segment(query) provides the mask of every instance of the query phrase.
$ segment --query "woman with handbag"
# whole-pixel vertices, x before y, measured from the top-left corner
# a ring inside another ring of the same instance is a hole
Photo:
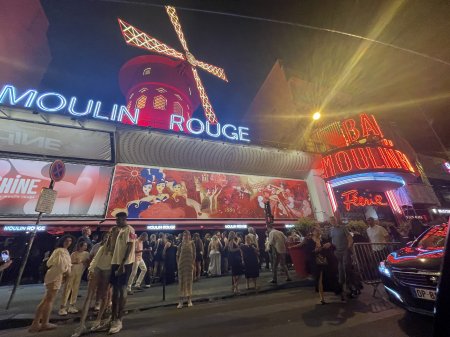
[[[305,248],[309,258],[312,273],[315,281],[316,289],[319,294],[321,304],[326,304],[324,297],[324,292],[329,291],[337,292],[337,278],[333,272],[331,254],[332,256],[332,246],[330,242],[326,243],[322,240],[321,233],[321,229],[318,227],[313,227],[311,238],[308,238],[305,244]]]

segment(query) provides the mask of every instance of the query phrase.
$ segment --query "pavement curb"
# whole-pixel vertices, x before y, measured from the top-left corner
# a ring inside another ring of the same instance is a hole
[[[207,296],[194,297],[192,300],[193,303],[204,303],[217,302],[223,300],[238,298],[248,296],[252,296],[288,289],[311,286],[313,285],[313,281],[307,280],[301,280],[297,281],[293,281],[271,286],[264,285],[262,288],[257,291],[252,290],[243,292],[238,295],[228,293],[216,294]],[[9,318],[0,320],[0,330],[5,330],[15,328],[26,327],[30,325],[32,321],[33,317],[20,317],[22,314],[14,314]],[[145,306],[141,306],[125,310],[125,315],[161,308],[174,307],[179,303],[176,301],[169,301],[167,302],[161,302]],[[68,317],[52,316],[50,321],[55,322],[75,323],[80,321],[80,314],[76,314]]]

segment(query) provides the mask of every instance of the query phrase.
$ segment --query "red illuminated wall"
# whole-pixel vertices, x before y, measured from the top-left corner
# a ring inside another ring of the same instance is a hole
[[[119,76],[120,85],[121,89],[127,100],[127,108],[134,116],[136,109],[139,109],[139,114],[138,125],[148,127],[169,130],[170,118],[172,114],[183,116],[186,120],[190,118],[195,110],[199,105],[198,93],[196,87],[190,67],[183,61],[176,61],[167,57],[152,55],[146,55],[134,58],[129,61],[121,68]]]

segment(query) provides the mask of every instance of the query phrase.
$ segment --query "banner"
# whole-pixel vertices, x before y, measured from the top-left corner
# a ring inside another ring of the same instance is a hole
[[[112,167],[108,167],[74,164],[66,163],[66,173],[62,181],[55,183],[55,189],[58,193],[52,213],[45,216],[104,216],[112,171]],[[0,215],[5,216],[23,216],[36,215],[35,209],[41,189],[50,185],[49,170],[51,162],[10,159],[0,159]]]
[[[306,216],[313,216],[307,186],[305,181],[243,175],[233,175],[229,174],[138,166],[117,165],[115,171],[107,213],[107,218],[112,218],[118,211],[127,210],[129,219],[264,219],[264,202],[269,199],[275,219],[294,219]]]
[[[61,158],[77,158],[95,160],[112,161],[112,150],[110,133],[106,132],[86,130],[75,128],[33,123],[6,119],[0,119],[0,150],[4,152],[20,153],[38,155],[43,155]]]

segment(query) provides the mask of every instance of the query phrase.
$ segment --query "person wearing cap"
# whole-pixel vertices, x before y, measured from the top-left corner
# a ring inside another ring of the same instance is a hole
[[[122,319],[127,297],[127,284],[132,271],[133,264],[135,260],[135,251],[134,247],[136,236],[134,229],[126,223],[128,214],[125,210],[120,210],[111,215],[116,216],[116,226],[111,229],[111,247],[112,253],[110,282],[113,290],[112,295],[112,318],[109,334],[115,334],[122,330]]]

